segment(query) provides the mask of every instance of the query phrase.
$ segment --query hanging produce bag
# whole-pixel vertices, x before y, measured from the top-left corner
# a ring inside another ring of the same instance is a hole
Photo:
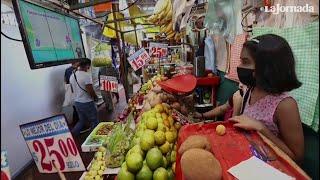
[[[228,43],[232,44],[235,38],[236,32],[236,23],[234,5],[234,1],[232,0],[209,0],[208,11],[204,21],[205,27],[212,33],[216,35],[221,35],[225,38]]]
[[[105,43],[100,43],[95,47],[93,56],[92,65],[95,67],[99,67],[110,66],[112,65],[111,52],[111,46]]]

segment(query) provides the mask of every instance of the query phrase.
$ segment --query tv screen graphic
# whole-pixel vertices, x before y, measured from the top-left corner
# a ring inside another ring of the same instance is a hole
[[[18,20],[19,26],[31,69],[35,69],[58,65],[69,63],[85,58],[85,53],[78,19],[68,15],[60,13],[24,0],[14,0],[14,8]]]

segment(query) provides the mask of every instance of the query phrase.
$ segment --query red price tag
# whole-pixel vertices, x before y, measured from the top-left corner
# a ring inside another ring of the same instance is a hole
[[[107,76],[100,76],[100,90],[110,92],[118,92],[118,82],[116,78],[117,77]]]
[[[146,50],[142,48],[131,56],[127,58],[128,61],[134,70],[135,71],[139,69],[147,63],[150,59],[150,57]]]
[[[26,124],[20,126],[20,128],[30,151],[33,158],[38,168],[40,173],[54,173],[58,170],[54,168],[53,161],[54,161],[58,169],[63,172],[77,171],[81,171],[85,170],[83,162],[81,158],[75,142],[68,128],[64,115],[60,115],[38,121]]]
[[[150,49],[149,53],[151,57],[163,58],[167,56],[167,52],[168,46],[167,44],[157,43],[150,43],[149,48]]]

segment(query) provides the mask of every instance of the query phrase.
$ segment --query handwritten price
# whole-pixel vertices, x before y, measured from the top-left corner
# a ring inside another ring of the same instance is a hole
[[[166,57],[167,55],[167,48],[157,47],[151,47],[150,56],[160,58]]]
[[[146,54],[141,54],[141,55],[137,57],[133,62],[132,60],[132,64],[136,67],[133,69],[138,69],[142,67],[145,63],[145,58],[146,60],[147,56]]]
[[[103,79],[102,84],[101,90],[106,91],[117,92],[118,90],[118,83],[113,81],[104,80]]]
[[[134,70],[135,71],[139,69],[143,66],[144,66],[146,62],[150,59],[150,57],[146,51],[145,49],[141,49],[128,58],[128,60],[130,64]]]
[[[52,171],[53,169],[53,165],[51,161],[48,161],[46,157],[48,156],[50,157],[55,156],[60,166],[60,170],[62,171],[66,169],[66,164],[64,159],[70,156],[69,155],[69,154],[76,157],[79,153],[75,143],[72,138],[67,138],[65,143],[62,139],[58,139],[58,145],[59,149],[55,149],[50,147],[54,147],[54,138],[47,138],[49,139],[44,139],[44,145],[41,141],[37,140],[34,140],[32,144],[33,147],[35,151],[36,152],[40,153],[41,158],[41,162],[40,163],[43,170]],[[48,150],[49,154],[47,154],[46,147]]]

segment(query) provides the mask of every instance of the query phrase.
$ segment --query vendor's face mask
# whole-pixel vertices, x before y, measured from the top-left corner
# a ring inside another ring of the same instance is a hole
[[[241,67],[237,67],[238,79],[239,77],[240,82],[247,86],[253,87],[254,85],[255,87],[255,79],[253,75],[254,71],[254,69],[243,68]]]

